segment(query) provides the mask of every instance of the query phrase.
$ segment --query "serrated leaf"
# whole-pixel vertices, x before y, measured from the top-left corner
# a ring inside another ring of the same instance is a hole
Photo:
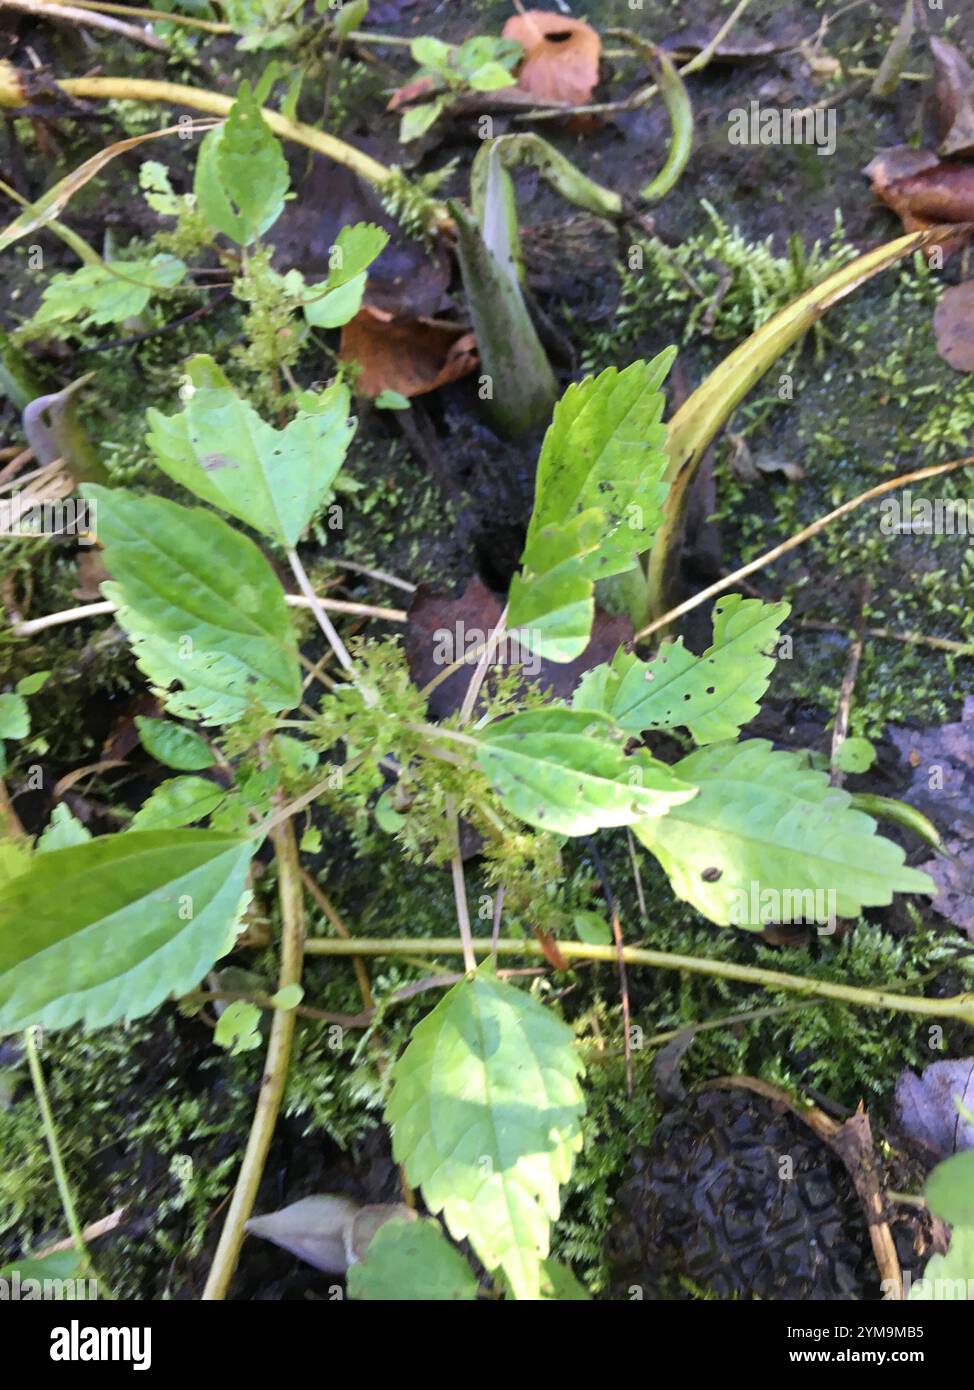
[[[660,814],[695,795],[694,789],[642,748],[627,758],[624,751],[624,736],[606,716],[554,706],[510,716],[479,731],[478,760],[507,808],[527,823],[552,832],[573,836],[588,834],[599,828],[634,824],[648,814]]]
[[[150,429],[148,440],[162,471],[202,499],[230,513],[263,534],[293,548],[320,505],[329,497],[355,428],[349,419],[350,397],[347,386],[337,382],[317,396],[305,392],[299,414],[280,431],[263,420],[248,402],[239,397],[211,356],[197,354],[186,366],[194,390],[182,412],[168,418],[152,408],[146,413]]]
[[[21,695],[13,692],[0,693],[0,739],[21,739],[27,737],[30,731],[30,716],[26,702]]]
[[[113,582],[102,586],[105,596],[118,604],[117,620],[130,637],[137,662],[172,714],[215,724],[233,722],[257,705],[272,713],[296,707],[302,695],[296,643],[282,589],[267,560],[253,543],[207,509],[183,507],[168,500],[89,485],[82,492],[97,505],[98,534]]]
[[[507,624],[514,639],[546,660],[568,662],[576,659],[586,648],[590,639],[595,607],[593,579],[585,572],[585,561],[597,552],[605,529],[605,515],[596,508],[572,518],[566,525],[549,525],[537,532],[522,558],[523,572],[513,577],[509,591]]]
[[[548,1255],[549,1229],[560,1213],[560,1185],[568,1180],[582,1137],[580,1125],[585,1101],[578,1081],[582,1068],[569,1027],[529,995],[497,979],[485,969],[455,985],[419,1024],[393,1070],[393,1086],[385,1117],[392,1127],[394,1154],[434,1215],[441,1213],[454,1239],[468,1239],[487,1270],[503,1269],[517,1298],[540,1297],[541,1261]]]
[[[143,748],[160,763],[177,770],[189,772],[206,770],[214,764],[215,757],[208,744],[199,734],[183,725],[164,719],[135,716],[135,723]]]
[[[409,1221],[393,1218],[380,1227],[372,1239],[364,1260],[351,1265],[348,1272],[348,1294],[351,1299],[378,1301],[468,1301],[477,1298],[478,1283],[464,1257],[447,1241],[437,1221],[428,1219]]]
[[[38,852],[48,852],[85,843],[92,838],[91,833],[72,813],[69,807],[63,801],[55,806],[48,825],[39,837],[36,847]]]
[[[152,259],[120,262],[110,268],[99,264],[85,265],[72,272],[61,272],[52,276],[31,322],[36,326],[46,326],[68,322],[81,317],[81,327],[118,323],[143,311],[155,293],[178,285],[185,276],[186,268],[184,261],[170,255],[158,255]]]
[[[968,1150],[953,1155],[937,1165],[930,1174],[924,1187],[924,1194],[931,1211],[939,1218],[953,1226],[974,1228],[974,1150]]]
[[[65,1027],[82,1020],[90,1029],[151,1012],[168,995],[190,991],[229,947],[246,898],[245,880],[255,841],[194,830],[126,832],[36,856],[27,871],[0,889],[0,1034],[32,1026]]]
[[[827,774],[805,765],[801,753],[774,750],[767,740],[748,740],[741,743],[725,743],[698,750],[674,765],[674,775],[699,789],[699,795],[660,817],[648,818],[633,826],[633,832],[655,856],[669,875],[674,891],[715,923],[758,930],[772,922],[801,921],[832,925],[833,918],[857,916],[864,906],[889,905],[895,892],[934,893],[930,876],[905,866],[903,849],[876,834],[876,821],[851,807],[850,793],[830,785]]]
[[[654,659],[645,663],[621,647],[612,661],[584,675],[573,699],[574,708],[603,711],[631,734],[651,729],[687,728],[701,746],[732,738],[756,715],[775,663],[773,651],[781,626],[791,609],[787,603],[768,604],[734,594],[720,599],[715,607],[713,644],[699,657],[685,649],[682,638],[664,645]]]
[[[225,800],[226,790],[214,782],[190,775],[168,779],[155,788],[131,821],[131,830],[172,829],[198,822],[215,810]]]
[[[600,579],[630,569],[637,554],[647,549],[661,520],[667,486],[664,481],[666,429],[662,422],[664,399],[661,387],[676,351],[670,348],[649,362],[637,361],[622,371],[612,368],[570,386],[556,406],[539,458],[535,498],[524,557],[528,556],[538,533],[548,525],[563,525],[580,513],[596,507],[606,514],[606,528],[597,554],[585,567],[590,577]]]
[[[272,226],[282,211],[290,180],[287,164],[279,143],[265,121],[249,84],[244,82],[224,124],[209,132],[201,143],[195,172],[194,191],[198,208],[209,224],[242,246],[249,245]]]

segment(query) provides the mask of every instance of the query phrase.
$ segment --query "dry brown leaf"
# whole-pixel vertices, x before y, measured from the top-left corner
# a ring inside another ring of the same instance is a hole
[[[898,214],[907,232],[921,231],[946,223],[965,223],[974,221],[974,163],[941,159],[930,151],[898,146],[879,151],[864,171],[872,178],[872,191]],[[940,243],[944,256],[948,256],[968,239],[969,232],[959,232],[957,238]]]
[[[390,111],[396,110],[408,103],[424,98],[438,89],[435,79],[430,74],[418,78],[396,89],[388,101],[386,109]]]
[[[545,11],[531,10],[510,18],[504,25],[502,37],[519,41],[525,49],[525,57],[518,74],[518,86],[539,100],[576,105],[587,104],[598,82],[601,39],[595,30],[584,21]]]
[[[374,398],[385,390],[396,391],[409,398],[430,392],[472,372],[478,364],[475,334],[464,327],[451,322],[429,318],[396,319],[391,313],[365,305],[342,330],[340,356],[342,361],[355,361],[362,367],[356,389],[363,395]]]
[[[933,35],[930,40],[935,67],[935,96],[940,153],[945,156],[974,155],[974,75],[967,60],[956,46]]]
[[[954,369],[960,372],[974,372],[974,281],[969,280],[945,290],[934,314],[934,327],[938,354]]]

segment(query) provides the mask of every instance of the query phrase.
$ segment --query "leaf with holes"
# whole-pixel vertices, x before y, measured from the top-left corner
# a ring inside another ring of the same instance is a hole
[[[0,889],[0,1033],[19,1031],[31,1026],[64,1027],[82,1021],[90,1028],[144,1016],[168,996],[190,991],[231,945],[246,898],[246,873],[256,841],[193,830],[128,832],[37,855],[28,869]]]
[[[550,1226],[560,1213],[560,1186],[567,1181],[582,1140],[583,1095],[578,1081],[582,1068],[571,1029],[530,995],[496,979],[487,966],[452,988],[431,1013],[416,1026],[408,1046],[395,1065],[386,1121],[392,1126],[394,1154],[434,1215],[441,1213],[455,1240],[468,1239],[487,1270],[502,1269],[518,1299],[540,1297],[541,1263],[548,1254]]]
[[[802,753],[775,751],[767,740],[750,740],[701,748],[674,765],[674,775],[699,789],[697,796],[662,815],[641,820],[632,831],[662,864],[676,893],[716,924],[759,930],[773,922],[812,922],[832,928],[836,917],[856,917],[864,906],[889,905],[895,892],[934,893],[930,876],[905,866],[903,849],[876,834],[876,821],[851,807],[851,794],[830,785],[827,775],[805,765]]]
[[[664,645],[656,657],[645,663],[621,647],[612,661],[585,674],[573,699],[574,708],[601,711],[611,716],[623,729],[635,734],[652,729],[687,728],[699,746],[733,738],[758,713],[760,697],[765,693],[775,662],[773,652],[781,626],[791,609],[787,603],[768,604],[732,594],[718,601],[714,611],[713,644],[699,657],[687,651],[681,638]]]
[[[554,705],[517,714],[489,725],[479,732],[478,760],[506,807],[529,824],[560,834],[578,837],[604,827],[635,824],[647,815],[659,815],[695,795],[694,788],[642,749],[627,757],[624,750],[625,736],[606,716]]]
[[[214,725],[238,720],[253,706],[273,713],[294,708],[301,700],[301,681],[296,642],[281,585],[259,548],[210,511],[182,506],[164,499],[90,485],[83,489],[86,498],[96,503],[99,537],[113,582],[102,585],[103,594],[118,605],[117,621],[129,635],[136,660],[172,714]]]
[[[331,495],[331,487],[343,463],[355,427],[349,419],[350,398],[348,387],[337,382],[320,394],[301,393],[299,414],[280,431],[264,421],[247,401],[240,398],[212,358],[203,354],[192,357],[186,366],[193,391],[182,412],[168,418],[152,408],[147,413],[150,443],[160,469],[200,498],[230,513],[265,535],[293,548],[316,512]]]

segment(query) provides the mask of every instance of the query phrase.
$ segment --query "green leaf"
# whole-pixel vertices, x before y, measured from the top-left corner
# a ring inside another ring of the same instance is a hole
[[[233,722],[257,705],[272,713],[293,708],[301,701],[301,682],[296,643],[282,589],[267,560],[253,543],[208,510],[180,506],[165,499],[87,485],[83,495],[97,504],[98,536],[104,546],[105,563],[115,581],[102,586],[105,596],[118,604],[117,620],[131,639],[136,660],[171,713],[213,724]],[[169,690],[177,681],[182,689]]]
[[[30,716],[26,702],[20,694],[8,692],[0,694],[0,738],[11,739],[21,739],[27,737],[30,731]]]
[[[396,410],[406,410],[411,408],[410,400],[399,392],[389,389],[384,389],[374,399],[373,404],[377,409]]]
[[[573,837],[605,827],[634,824],[649,814],[660,814],[695,795],[694,788],[641,748],[628,758],[624,752],[624,736],[605,716],[554,706],[513,715],[479,730],[478,760],[507,808],[532,826]]]
[[[139,260],[114,263],[111,268],[100,264],[85,265],[72,272],[61,272],[52,276],[31,322],[35,327],[53,325],[81,318],[81,327],[118,323],[142,313],[155,293],[179,284],[185,276],[186,265],[175,256],[160,254],[149,260]]]
[[[52,673],[48,670],[32,673],[20,679],[15,686],[16,693],[23,696],[30,696],[40,691],[44,687]]]
[[[441,1212],[455,1240],[468,1239],[487,1270],[503,1269],[517,1298],[539,1298],[542,1261],[548,1253],[550,1227],[560,1213],[560,1185],[567,1181],[582,1141],[581,1118],[585,1103],[578,1079],[582,1069],[570,1028],[529,995],[495,978],[487,967],[453,987],[417,1027],[393,1070],[393,1086],[385,1117],[393,1130],[394,1154],[434,1215]]]
[[[15,1273],[20,1277],[22,1299],[28,1296],[24,1286],[27,1280],[81,1280],[84,1276],[81,1256],[75,1248],[62,1251],[56,1251],[44,1256],[24,1256],[0,1268],[0,1278],[9,1282],[13,1280]],[[79,1283],[75,1290],[75,1297],[84,1299],[84,1285]]]
[[[166,780],[155,789],[131,820],[132,830],[172,829],[198,822],[206,817],[222,803],[226,795],[225,789],[212,781],[192,775],[187,775]]]
[[[22,1030],[34,1024],[58,1029],[83,1020],[89,1029],[150,1013],[167,995],[188,992],[231,946],[246,897],[246,872],[256,841],[193,830],[126,832],[36,856],[27,870],[0,889],[0,1033]]]
[[[509,71],[497,62],[491,61],[486,63],[475,71],[469,78],[469,84],[475,91],[488,91],[500,89],[516,85],[516,80]]]
[[[714,643],[699,657],[688,652],[680,639],[664,645],[654,659],[645,663],[621,647],[611,664],[604,664],[585,674],[573,698],[574,708],[601,711],[611,716],[624,730],[635,734],[651,729],[687,728],[697,743],[703,745],[734,738],[745,724],[755,717],[775,663],[772,653],[781,627],[790,610],[788,603],[769,604],[732,594],[719,600],[714,609]]]
[[[219,1017],[214,1033],[214,1040],[217,1045],[226,1049],[233,1055],[238,1055],[255,1049],[261,1046],[260,1023],[261,1009],[249,1001],[235,1000],[226,1005]]]
[[[300,1004],[304,994],[301,984],[294,983],[280,988],[271,998],[271,1002],[276,1009],[284,1011],[291,1011]]]
[[[846,737],[839,746],[836,761],[840,770],[849,774],[863,773],[871,767],[875,760],[876,755],[874,746],[868,739],[860,737]]]
[[[270,228],[281,213],[290,184],[288,166],[279,143],[268,126],[248,83],[244,82],[225,123],[208,133],[201,144],[197,161],[194,185],[197,207],[209,224],[242,246],[249,245]]]
[[[436,1220],[407,1221],[395,1216],[384,1223],[371,1240],[364,1261],[350,1265],[348,1273],[348,1294],[351,1299],[379,1301],[470,1301],[477,1297],[477,1281],[464,1258],[448,1241]]]
[[[543,1261],[541,1293],[543,1299],[550,1301],[591,1301],[589,1293],[579,1281],[568,1267],[553,1259]]]
[[[613,937],[611,926],[600,913],[588,910],[581,910],[574,913],[573,922],[577,938],[581,941],[590,944],[611,944]]]
[[[605,512],[606,526],[597,555],[586,563],[585,572],[592,578],[601,578],[630,569],[637,554],[648,548],[660,522],[666,491],[666,427],[661,423],[664,401],[661,386],[676,353],[670,348],[649,362],[637,361],[620,372],[615,367],[570,386],[555,407],[553,418],[544,440],[538,465],[534,506],[523,561],[528,566],[537,536],[546,526],[561,525],[593,507]]]
[[[387,246],[390,236],[375,224],[361,223],[342,228],[330,253],[331,267],[327,280],[322,284],[311,286],[303,304],[306,320],[314,326],[329,329],[340,327],[351,320],[360,309],[367,281],[368,268]]]
[[[605,528],[605,513],[592,508],[562,525],[551,524],[538,531],[523,558],[523,572],[514,576],[510,586],[507,623],[513,638],[545,659],[557,662],[573,661],[586,649],[590,639],[595,607],[593,579],[585,572],[585,560],[598,550]]]
[[[55,806],[48,825],[37,840],[37,852],[48,852],[85,843],[92,838],[91,833],[72,813],[69,807],[63,801]]]
[[[369,0],[344,0],[331,22],[335,36],[343,39],[347,37],[353,32],[360,28],[369,11]]]
[[[398,138],[401,143],[406,144],[417,139],[428,131],[447,107],[449,98],[439,97],[432,101],[415,104],[404,110],[401,118]]]
[[[452,46],[432,36],[420,36],[412,41],[410,48],[411,57],[419,66],[430,67],[438,71],[448,71],[453,50]]]
[[[771,922],[813,921],[833,927],[835,917],[857,916],[863,906],[889,905],[895,892],[934,893],[929,875],[905,866],[902,848],[876,834],[876,821],[851,807],[850,793],[830,785],[826,774],[805,765],[801,753],[774,750],[767,740],[749,740],[739,744],[725,743],[698,750],[674,765],[674,775],[699,789],[699,795],[660,817],[647,818],[633,826],[633,832],[662,864],[676,893],[715,923],[759,930]]]
[[[215,763],[215,757],[207,743],[198,733],[184,726],[165,719],[136,716],[135,722],[142,745],[148,753],[160,763],[180,771],[204,771]]]
[[[928,1178],[923,1193],[932,1212],[944,1221],[953,1226],[974,1228],[974,1150],[968,1150],[953,1155],[936,1166]]]
[[[146,413],[150,429],[148,440],[161,470],[202,499],[230,513],[262,533],[292,548],[320,506],[331,494],[331,486],[342,465],[355,426],[349,421],[350,397],[347,386],[337,382],[317,396],[304,392],[300,413],[280,431],[264,421],[249,403],[239,397],[211,356],[198,355],[190,359],[187,369],[193,391],[182,412],[169,418],[152,408]]]
[[[951,1233],[949,1249],[945,1255],[937,1254],[932,1256],[925,1267],[922,1277],[912,1281],[908,1295],[909,1301],[941,1301],[952,1300],[969,1302],[974,1284],[974,1226],[955,1226]]]

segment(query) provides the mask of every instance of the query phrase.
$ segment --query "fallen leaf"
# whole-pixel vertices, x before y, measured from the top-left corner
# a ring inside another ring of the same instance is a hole
[[[507,19],[501,36],[520,42],[525,50],[525,57],[518,73],[518,86],[540,100],[576,105],[586,105],[598,83],[601,41],[596,31],[586,22],[546,11],[531,10]]]
[[[958,1110],[955,1098],[970,1112],[974,1109],[974,1058],[935,1062],[925,1068],[921,1076],[908,1069],[900,1074],[895,1087],[895,1111],[898,1124],[907,1136],[927,1146],[939,1157],[974,1148],[974,1123],[964,1118]]]
[[[693,1042],[697,1031],[695,1026],[688,1026],[677,1033],[654,1057],[651,1067],[651,1074],[654,1088],[658,1097],[666,1104],[680,1104],[686,1099],[687,1091],[681,1075],[682,1063],[684,1056]]]
[[[872,178],[872,191],[899,215],[907,232],[927,229],[938,224],[974,221],[974,164],[941,160],[933,152],[900,146],[879,151],[864,171]],[[961,233],[956,243],[942,243],[946,255],[966,238],[967,233]]]
[[[935,68],[935,96],[940,154],[945,156],[968,155],[974,154],[974,74],[968,61],[956,46],[933,35],[930,42]]]
[[[364,396],[377,397],[384,391],[395,391],[407,398],[425,394],[473,372],[478,364],[475,335],[469,329],[451,322],[424,317],[398,319],[388,312],[366,304],[342,330],[340,356],[343,362],[356,361],[362,369],[355,387]]]
[[[398,88],[394,91],[387,104],[386,111],[394,111],[406,104],[429,95],[434,91],[439,89],[434,76],[427,75],[418,78]]]
[[[933,320],[938,354],[954,369],[960,372],[974,372],[974,279],[945,289],[934,315]]]
[[[430,696],[428,707],[432,716],[441,720],[458,711],[476,665],[476,649],[495,630],[503,608],[501,600],[474,575],[460,596],[453,598],[422,584],[418,587],[409,610],[406,643],[407,660],[414,683],[422,688],[454,661],[467,654],[467,662],[438,685]],[[501,645],[498,664],[523,664],[527,680],[561,699],[569,699],[584,672],[612,658],[619,646],[633,639],[633,627],[628,616],[611,616],[596,608],[591,640],[583,653],[572,663],[543,662],[519,649],[515,643]]]
[[[748,33],[736,27],[717,44],[710,60],[712,64],[745,62],[761,59],[778,52],[794,48],[799,37],[798,29],[791,28],[787,36],[775,39],[765,38],[753,33]],[[702,27],[691,27],[662,41],[661,46],[672,56],[687,60],[710,46],[712,32]]]
[[[934,878],[939,890],[931,906],[974,939],[974,697],[966,698],[960,722],[923,729],[890,728],[890,738],[913,776],[903,798],[932,819],[943,836],[945,853],[920,866]]]

